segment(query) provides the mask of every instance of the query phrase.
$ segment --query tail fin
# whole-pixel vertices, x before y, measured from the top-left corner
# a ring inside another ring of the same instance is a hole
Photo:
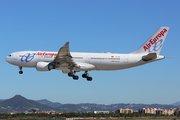
[[[158,55],[160,52],[164,43],[166,36],[169,30],[169,27],[160,27],[145,43],[137,50],[131,54],[137,54],[141,53],[139,54],[150,53],[156,53]]]

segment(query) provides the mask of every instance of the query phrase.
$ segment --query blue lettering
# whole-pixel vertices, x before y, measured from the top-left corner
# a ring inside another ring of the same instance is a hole
[[[30,62],[34,57],[36,53],[26,53],[26,54],[22,56],[21,61],[24,62]]]

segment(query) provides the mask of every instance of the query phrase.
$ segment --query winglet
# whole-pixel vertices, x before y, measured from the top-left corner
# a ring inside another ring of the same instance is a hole
[[[69,47],[69,42],[66,42],[64,46],[62,47]]]

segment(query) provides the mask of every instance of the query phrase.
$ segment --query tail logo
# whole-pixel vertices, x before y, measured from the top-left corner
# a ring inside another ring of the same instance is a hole
[[[148,49],[148,52],[155,52],[159,50],[162,46],[163,39],[160,40],[154,43],[154,45]]]
[[[156,35],[157,36],[152,39],[150,39],[148,43],[144,46],[143,45],[144,51],[149,50],[147,51],[152,52],[154,49],[154,51],[158,51],[161,47],[163,42],[163,39],[159,39],[164,36],[167,31],[167,30],[165,27],[163,30]],[[151,46],[152,47],[153,44],[154,46],[152,51],[150,51]]]

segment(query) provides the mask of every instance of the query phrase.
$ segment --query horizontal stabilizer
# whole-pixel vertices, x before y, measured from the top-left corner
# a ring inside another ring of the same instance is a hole
[[[142,60],[147,61],[157,58],[157,54],[155,53],[151,53],[147,54],[147,55],[142,57]]]

